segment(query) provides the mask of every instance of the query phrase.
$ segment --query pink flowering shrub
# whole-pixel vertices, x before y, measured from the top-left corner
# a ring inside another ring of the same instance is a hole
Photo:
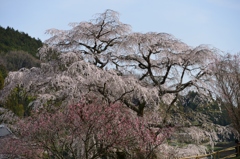
[[[143,117],[139,117],[128,109],[119,104],[113,104],[107,105],[100,102],[89,103],[81,102],[78,104],[69,106],[63,109],[59,109],[53,113],[45,111],[35,112],[32,117],[27,118],[19,122],[19,139],[15,139],[14,142],[9,142],[11,147],[17,147],[18,150],[14,150],[17,154],[29,158],[55,158],[72,158],[91,159],[109,156],[116,158],[120,151],[127,158],[135,158],[137,154],[141,154],[142,157],[146,158],[150,158],[153,154],[155,148],[162,143],[164,139],[168,136],[171,131],[170,128],[153,130],[147,124]]]

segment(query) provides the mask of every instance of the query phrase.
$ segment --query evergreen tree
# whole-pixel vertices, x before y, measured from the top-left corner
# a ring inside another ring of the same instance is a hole
[[[36,57],[37,50],[42,46],[42,43],[40,39],[36,39],[29,36],[27,33],[21,32],[12,28],[8,27],[6,29],[0,26],[0,52],[4,52],[6,53],[10,51],[22,50],[23,51],[27,52],[33,56]]]
[[[207,115],[209,120],[210,120],[215,124],[224,125],[222,126],[229,125],[230,123],[230,119],[228,115],[227,111],[224,106],[218,104],[219,99],[218,99],[211,101],[211,102],[200,96],[197,92],[189,91],[187,95],[183,96],[181,96],[179,100],[178,105],[181,109],[180,110],[186,113],[189,112],[193,115],[188,115],[189,118],[194,120],[194,116],[193,113],[201,113]]]

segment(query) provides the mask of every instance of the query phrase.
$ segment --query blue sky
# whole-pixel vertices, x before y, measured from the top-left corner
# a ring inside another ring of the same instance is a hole
[[[46,30],[51,28],[64,29],[70,29],[68,23],[75,22],[87,21],[93,18],[94,14],[103,12],[107,9],[111,9],[120,13],[120,21],[127,24],[131,25],[134,32],[164,32],[169,33],[191,46],[197,46],[201,44],[209,44],[223,51],[233,53],[240,52],[240,0],[0,0],[0,25],[5,28],[9,26],[20,31],[27,32],[31,37],[39,38],[43,41],[50,37],[44,33]]]

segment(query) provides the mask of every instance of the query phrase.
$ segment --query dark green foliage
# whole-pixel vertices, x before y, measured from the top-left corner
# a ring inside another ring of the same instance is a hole
[[[0,64],[0,89],[2,89],[4,85],[4,79],[5,79],[7,75],[7,71],[5,67],[4,66]]]
[[[188,107],[194,110],[195,110],[197,109],[199,105],[205,105],[207,102],[202,99],[197,92],[191,91],[183,98],[185,98],[185,102],[183,104],[184,107]]]
[[[8,72],[6,68],[3,64],[2,65],[0,61],[0,73],[4,79],[5,77],[6,79]],[[1,60],[1,56],[0,58]]]
[[[0,105],[3,106],[3,107],[10,110],[15,114],[20,117],[26,116],[30,116],[31,112],[31,107],[29,107],[29,104],[36,99],[35,97],[31,96],[30,96],[25,92],[23,88],[18,86],[14,89],[13,89],[11,93],[8,97],[5,102]]]
[[[16,71],[24,67],[27,68],[36,67],[40,66],[40,62],[36,57],[36,55],[38,48],[42,46],[42,42],[38,39],[37,41],[36,39],[31,37],[27,34],[13,29],[14,28],[7,27],[6,29],[0,26],[0,75],[1,73],[0,82],[0,88],[1,90],[3,84],[2,79],[3,77],[3,82],[6,77],[9,71]]]
[[[6,53],[10,51],[22,50],[23,51],[27,52],[33,56],[36,57],[37,50],[42,46],[42,43],[40,39],[36,39],[31,37],[27,34],[22,32],[17,31],[19,30],[14,30],[13,28],[7,27],[6,29],[0,26],[0,52],[4,52]]]
[[[2,74],[1,73],[0,71],[0,89],[2,89],[4,85],[4,79]]]
[[[180,97],[178,105],[181,111],[183,111],[186,115],[186,116],[190,121],[191,119],[193,123],[197,125],[199,123],[195,119],[194,111],[196,113],[201,113],[207,115],[208,119],[215,124],[218,124],[224,126],[230,124],[230,119],[226,110],[224,106],[218,104],[218,100],[209,101],[205,100],[207,99],[202,97],[196,92],[190,91],[187,95]]]
[[[224,126],[229,125],[231,123],[226,108],[225,110],[225,106],[221,105],[218,104],[217,100],[213,101],[205,105],[205,107],[201,106],[197,108],[197,111],[207,115],[211,121],[215,124],[218,124]]]

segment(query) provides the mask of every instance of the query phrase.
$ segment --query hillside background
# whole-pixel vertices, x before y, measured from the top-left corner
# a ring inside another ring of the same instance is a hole
[[[37,67],[41,64],[37,57],[37,53],[38,49],[42,46],[42,40],[33,38],[26,33],[16,30],[15,29],[10,27],[4,28],[0,26],[0,79],[0,88],[4,87],[3,86],[3,82],[6,77],[8,72],[11,71],[16,71],[24,67],[26,68]]]

